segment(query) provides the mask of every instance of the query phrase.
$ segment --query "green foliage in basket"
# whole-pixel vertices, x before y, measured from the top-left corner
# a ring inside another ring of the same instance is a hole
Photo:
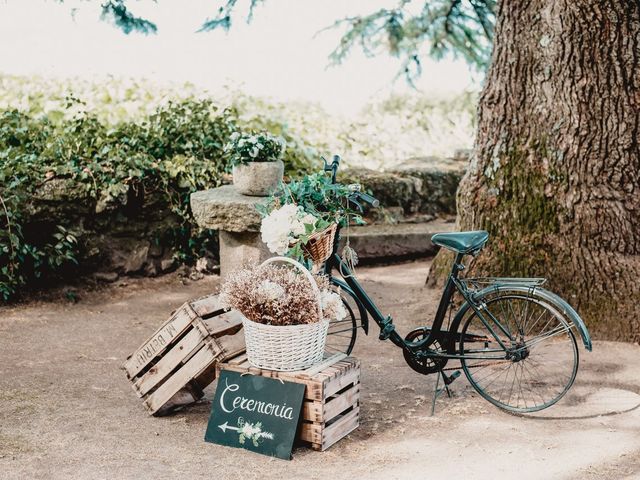
[[[304,176],[287,184],[283,183],[269,199],[265,205],[257,206],[263,218],[261,228],[262,238],[272,252],[300,260],[304,258],[303,249],[312,235],[322,231],[334,223],[345,225],[351,221],[359,224],[364,223],[359,213],[351,207],[348,198],[354,192],[346,185],[332,183],[331,178],[322,172]]]
[[[266,204],[258,209],[264,217],[274,209],[285,204],[295,204],[302,208],[305,212],[323,220],[325,223],[315,230],[321,230],[331,223],[340,223],[345,226],[347,218],[358,223],[364,223],[359,213],[350,206],[348,199],[353,192],[348,185],[338,183],[333,184],[330,177],[323,172],[310,174],[283,184],[273,193]]]

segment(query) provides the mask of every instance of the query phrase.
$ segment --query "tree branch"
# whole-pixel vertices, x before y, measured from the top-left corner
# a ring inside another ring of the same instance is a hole
[[[153,34],[157,33],[157,26],[152,22],[140,17],[135,16],[126,8],[124,0],[106,0],[101,6],[102,10],[101,19],[109,19],[127,35],[134,31],[139,33],[148,34]]]
[[[484,70],[490,58],[497,0],[399,0],[394,8],[384,8],[369,14],[339,19],[324,30],[348,26],[338,45],[329,55],[330,63],[340,64],[355,46],[359,47],[368,57],[385,52],[399,58],[401,62],[401,71],[409,81],[421,72],[420,58],[425,54],[437,60],[449,55],[463,58],[471,65]],[[127,0],[105,0],[102,4],[102,18],[112,20],[115,25],[126,33],[137,32],[148,34],[157,32],[157,26],[148,20],[133,15],[126,7]],[[198,31],[205,32],[220,28],[229,31],[241,2],[237,0],[227,0],[218,9],[216,16],[205,21]],[[251,23],[258,4],[263,4],[266,0],[245,0],[249,6],[246,22]],[[423,6],[416,14],[410,7],[411,3]],[[56,0],[62,4],[65,0]]]

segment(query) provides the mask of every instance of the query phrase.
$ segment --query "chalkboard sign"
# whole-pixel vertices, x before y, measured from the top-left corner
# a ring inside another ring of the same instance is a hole
[[[205,436],[205,441],[238,448],[243,448],[260,453],[284,459],[290,459],[303,401],[305,386],[297,383],[285,382],[275,379],[254,375],[243,375],[239,373],[223,370],[220,375]]]

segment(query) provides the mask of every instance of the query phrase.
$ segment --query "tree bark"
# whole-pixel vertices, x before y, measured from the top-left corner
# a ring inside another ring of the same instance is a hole
[[[503,0],[498,10],[492,62],[479,103],[478,129],[474,154],[458,192],[458,227],[462,230],[487,229],[491,236],[486,248],[470,267],[475,275],[547,276],[548,287],[572,303],[597,338],[640,342],[640,150],[638,140],[640,125],[640,2],[636,0]],[[435,261],[432,278],[444,272],[442,256]]]

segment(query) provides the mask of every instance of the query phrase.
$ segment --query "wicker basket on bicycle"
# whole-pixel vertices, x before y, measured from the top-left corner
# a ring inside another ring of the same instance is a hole
[[[328,227],[311,235],[307,243],[302,246],[303,254],[306,259],[311,259],[316,264],[324,263],[332,254],[337,228],[337,224],[334,223]]]

